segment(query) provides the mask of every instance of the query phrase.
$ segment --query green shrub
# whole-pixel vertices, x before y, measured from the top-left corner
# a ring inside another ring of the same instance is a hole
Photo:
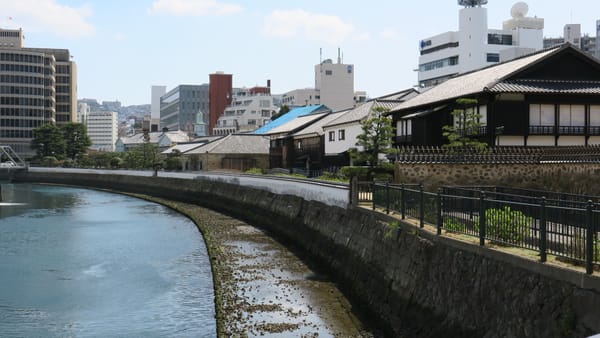
[[[262,169],[258,168],[251,168],[245,171],[246,175],[247,174],[262,175],[263,173]]]
[[[317,179],[322,180],[332,181],[339,182],[346,182],[350,181],[343,175],[330,172],[324,171],[321,176],[317,177]]]
[[[182,162],[181,157],[177,156],[173,157],[168,157],[165,161],[165,169],[167,170],[171,170],[178,171],[183,169],[183,165]]]
[[[41,162],[42,166],[49,167],[54,167],[58,166],[59,163],[56,157],[52,156],[47,156],[43,157]]]
[[[533,218],[518,210],[512,210],[509,206],[505,206],[501,209],[492,208],[485,211],[486,223],[486,236],[490,238],[499,240],[510,243],[516,243],[522,241],[529,230],[532,226],[533,222]]]
[[[114,169],[117,169],[122,167],[124,162],[120,157],[113,157],[110,161],[110,167]]]
[[[340,173],[346,177],[348,178],[357,177],[360,179],[364,179],[368,176],[368,172],[369,168],[367,167],[349,166],[345,166],[340,169]]]

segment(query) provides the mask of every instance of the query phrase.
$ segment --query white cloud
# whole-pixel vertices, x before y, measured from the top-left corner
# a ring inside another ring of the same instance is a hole
[[[301,9],[295,9],[291,10],[276,10],[266,17],[263,27],[263,33],[268,36],[284,38],[288,38],[302,37],[309,40],[321,41],[333,44],[342,42],[351,36],[354,31],[354,27],[350,24],[343,21],[340,17],[336,16],[311,13]]]
[[[224,15],[237,13],[242,11],[242,7],[235,4],[222,3],[215,0],[155,0],[148,12],[151,14],[159,14],[179,16],[192,16],[215,15]]]
[[[26,31],[38,32],[42,31],[47,32],[51,32],[59,36],[70,37],[79,37],[93,35],[95,32],[95,27],[90,23],[86,21],[86,17],[92,16],[92,10],[90,6],[84,6],[80,8],[76,8],[60,4],[55,0],[0,0],[0,7],[5,15],[12,18],[10,26],[17,27],[21,27]]]

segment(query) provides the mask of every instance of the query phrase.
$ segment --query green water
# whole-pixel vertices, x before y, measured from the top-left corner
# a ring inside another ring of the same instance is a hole
[[[121,195],[82,189],[38,185],[2,184],[2,202],[0,208],[0,337],[216,337],[213,285],[210,264],[202,236],[190,220],[160,205]]]

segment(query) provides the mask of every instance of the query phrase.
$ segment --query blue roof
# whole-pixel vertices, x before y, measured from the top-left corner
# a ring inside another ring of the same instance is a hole
[[[287,123],[293,120],[298,117],[308,115],[320,111],[324,108],[326,109],[326,105],[311,105],[292,109],[287,113],[273,121],[254,131],[254,134],[264,134],[275,128]]]

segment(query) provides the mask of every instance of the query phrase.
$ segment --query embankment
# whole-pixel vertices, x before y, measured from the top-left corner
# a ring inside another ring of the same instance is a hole
[[[600,332],[600,278],[575,271],[563,269],[435,235],[403,223],[395,229],[388,226],[392,219],[380,214],[361,209],[347,209],[328,206],[321,203],[217,181],[116,175],[78,174],[30,172],[17,175],[14,181],[63,184],[108,189],[143,194],[201,205],[263,227],[286,243],[291,243],[327,268],[356,305],[367,310],[390,336],[413,337],[459,336],[464,337],[557,337],[564,336],[581,337]]]

